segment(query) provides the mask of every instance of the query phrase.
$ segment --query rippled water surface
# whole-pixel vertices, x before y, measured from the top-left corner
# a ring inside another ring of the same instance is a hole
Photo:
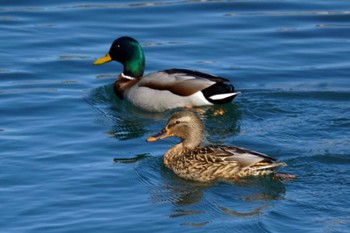
[[[325,1],[321,0],[307,1],[292,0],[260,1],[249,0],[235,1],[224,0],[136,1],[2,1],[0,8],[0,171],[1,232],[245,232],[350,232],[350,173],[350,112],[350,2],[346,0]],[[169,139],[150,144],[144,142],[147,137],[161,129],[172,112],[154,114],[141,111],[118,99],[112,91],[112,84],[122,67],[115,62],[100,66],[92,66],[93,60],[105,54],[113,40],[121,35],[129,35],[140,41],[145,50],[148,72],[174,67],[200,70],[228,78],[241,93],[232,104],[223,106],[226,113],[222,116],[215,116],[215,108],[206,108],[201,117],[205,122],[206,132],[204,143],[221,143],[238,145],[263,152],[288,163],[281,171],[297,175],[297,180],[281,182],[265,178],[247,180],[243,182],[200,184],[180,179],[162,165],[162,155],[177,139]]]

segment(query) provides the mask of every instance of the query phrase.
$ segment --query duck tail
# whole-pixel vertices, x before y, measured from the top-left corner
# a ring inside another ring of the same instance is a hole
[[[275,170],[280,167],[282,166],[286,166],[286,163],[282,162],[275,162],[264,166],[261,166],[255,169],[256,171],[265,170]]]
[[[202,92],[205,98],[210,102],[214,104],[222,104],[231,102],[235,97],[236,95],[240,93],[241,92],[236,92],[233,85],[220,82],[218,82],[213,85],[202,90]]]

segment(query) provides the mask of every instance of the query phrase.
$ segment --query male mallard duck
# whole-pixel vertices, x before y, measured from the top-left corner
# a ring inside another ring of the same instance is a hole
[[[155,135],[148,138],[147,141],[151,142],[168,137],[173,136],[179,137],[182,140],[165,153],[164,158],[164,165],[175,172],[174,173],[183,178],[196,181],[205,182],[221,179],[231,179],[248,176],[260,176],[273,173],[278,167],[286,165],[284,162],[278,162],[274,159],[264,154],[239,147],[222,145],[211,145],[200,147],[201,142],[204,130],[203,124],[195,113],[188,111],[181,111],[174,114],[169,120],[165,128]]]
[[[155,112],[160,112],[174,108],[193,106],[198,106],[227,103],[232,101],[239,92],[235,92],[233,85],[225,83],[230,81],[229,80],[219,77],[195,71],[183,69],[172,69],[155,72],[143,77],[145,65],[145,59],[143,50],[139,43],[134,39],[130,37],[121,37],[114,41],[108,53],[94,62],[96,66],[114,60],[120,62],[123,66],[123,71],[119,76],[114,85],[114,92],[122,99],[126,99],[136,106],[145,110]]]

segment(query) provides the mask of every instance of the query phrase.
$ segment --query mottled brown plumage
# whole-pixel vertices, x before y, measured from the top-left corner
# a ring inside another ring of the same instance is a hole
[[[205,182],[221,179],[232,179],[237,177],[254,176],[260,176],[273,173],[278,167],[286,165],[282,162],[278,162],[274,159],[264,154],[239,147],[223,145],[208,145],[201,148],[200,144],[203,136],[204,128],[203,124],[195,113],[188,111],[182,111],[174,114],[169,120],[164,129],[157,134],[148,138],[147,141],[150,142],[171,136],[175,136],[181,138],[181,142],[172,147],[164,156],[164,165],[175,172],[174,173],[183,178],[196,181]]]

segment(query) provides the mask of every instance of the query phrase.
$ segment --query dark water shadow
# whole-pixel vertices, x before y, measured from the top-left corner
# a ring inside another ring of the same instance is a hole
[[[158,119],[164,117],[160,114],[154,114],[150,116],[146,114],[142,114],[138,112],[136,108],[132,106],[127,102],[120,99],[114,94],[113,89],[113,83],[108,85],[102,86],[95,89],[91,90],[89,94],[85,99],[95,113],[95,122],[98,124],[107,126],[109,129],[106,133],[117,139],[121,141],[141,137],[147,132],[146,128],[154,119]]]

